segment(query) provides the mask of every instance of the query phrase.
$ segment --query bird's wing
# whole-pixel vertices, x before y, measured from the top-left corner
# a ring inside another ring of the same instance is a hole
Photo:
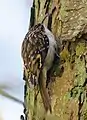
[[[38,73],[37,71],[40,71],[42,68],[44,64],[46,56],[48,51],[49,45],[49,40],[46,34],[45,35],[44,26],[40,26],[40,28],[36,28],[39,26],[33,26],[35,27],[31,29],[26,35],[24,40],[22,44],[22,56],[24,63],[24,65],[27,71],[28,71],[28,75],[27,76],[30,82],[31,80],[31,83],[33,83],[36,81],[33,79],[37,79]]]

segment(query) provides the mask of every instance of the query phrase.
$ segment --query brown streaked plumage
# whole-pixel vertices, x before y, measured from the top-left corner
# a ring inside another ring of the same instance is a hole
[[[52,66],[54,59],[57,48],[57,45],[53,35],[43,24],[38,24],[36,25],[30,29],[28,33],[26,35],[22,44],[22,50],[21,52],[24,64],[24,69],[27,75],[25,75],[28,82],[34,85],[35,86],[39,86],[40,91],[42,98],[44,106],[46,111],[50,110],[51,113],[51,105],[49,95],[46,87],[47,73],[47,72]]]

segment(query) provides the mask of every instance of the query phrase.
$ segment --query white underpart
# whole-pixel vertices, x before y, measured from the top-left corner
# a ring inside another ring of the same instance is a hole
[[[44,25],[46,34],[48,36],[49,40],[49,45],[48,52],[46,57],[44,66],[47,71],[50,69],[53,63],[55,53],[56,53],[57,48],[57,44],[55,39],[54,36],[51,31],[49,31]]]

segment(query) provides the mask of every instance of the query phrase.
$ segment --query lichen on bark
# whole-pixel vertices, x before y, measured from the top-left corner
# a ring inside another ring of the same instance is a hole
[[[47,12],[51,13],[55,6],[57,8],[56,9],[52,16],[52,22],[50,27],[57,41],[60,39],[61,44],[60,47],[61,48],[60,55],[60,63],[55,65],[53,69],[53,73],[51,77],[51,79],[56,79],[52,82],[50,86],[51,88],[51,96],[52,114],[49,114],[46,116],[47,120],[86,120],[87,118],[87,1],[85,0],[74,0],[72,1],[66,0],[66,2],[63,0],[34,0],[33,5],[33,14],[31,10],[31,19],[30,23],[34,23],[31,26],[40,22],[41,22]],[[30,91],[28,87],[29,86],[27,86],[25,94],[26,120],[37,120],[41,120],[44,115],[44,109],[41,98],[40,93],[37,98],[36,107],[34,105],[34,91]],[[47,27],[49,18],[47,18],[44,23]],[[35,111],[33,110],[36,109]]]

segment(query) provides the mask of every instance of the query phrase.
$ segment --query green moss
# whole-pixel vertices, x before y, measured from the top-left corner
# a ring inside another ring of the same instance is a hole
[[[61,57],[61,61],[62,60],[66,61],[69,60],[70,55],[68,50],[65,48],[64,48],[62,52],[60,53]]]
[[[87,75],[85,67],[85,61],[84,57],[85,49],[85,44],[83,43],[78,43],[77,48],[76,46],[76,51],[75,64],[75,78],[74,85],[77,86],[83,86],[84,83],[86,78],[87,78]]]
[[[80,57],[76,57],[75,60],[75,76],[74,85],[77,86],[83,86],[84,83],[87,76],[87,74],[85,68],[85,63],[84,56],[82,60],[80,60]]]
[[[87,98],[86,96],[86,101],[84,103],[84,107],[82,116],[82,120],[87,120]]]
[[[85,50],[85,44],[83,43],[78,43],[77,47],[76,48],[76,55],[79,56],[83,54]]]

